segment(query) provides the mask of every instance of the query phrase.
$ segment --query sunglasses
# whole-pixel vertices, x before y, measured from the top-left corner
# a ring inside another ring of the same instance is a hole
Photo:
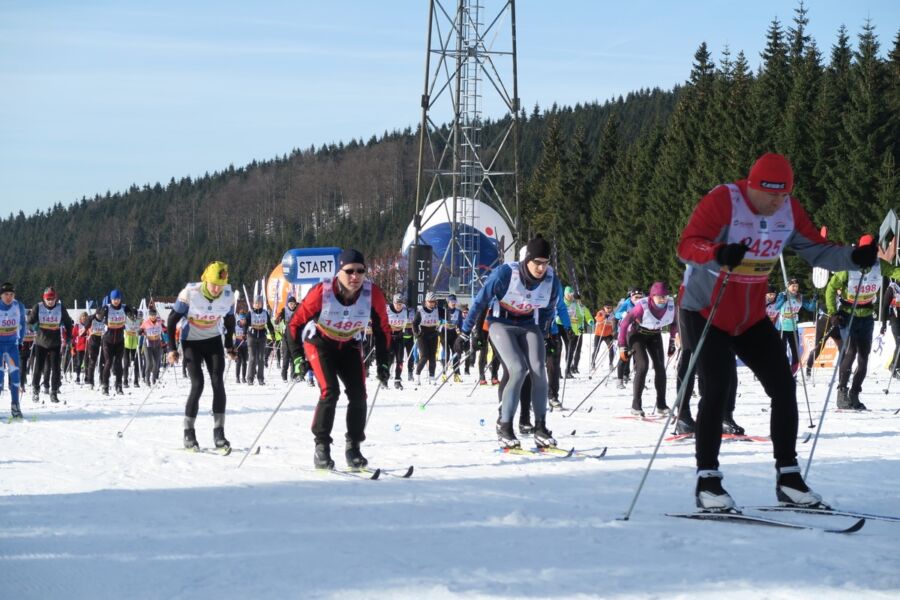
[[[549,265],[550,261],[548,260],[537,259],[533,259],[532,261],[535,265],[544,267]]]
[[[366,269],[364,268],[359,268],[355,269],[342,269],[342,272],[349,276],[353,274],[357,274],[361,275],[366,273]]]

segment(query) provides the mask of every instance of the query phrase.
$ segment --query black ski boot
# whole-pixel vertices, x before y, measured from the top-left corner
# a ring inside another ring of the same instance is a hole
[[[215,427],[213,431],[215,447],[219,449],[230,453],[231,445],[229,441],[225,438],[224,433],[224,427]]]
[[[39,391],[35,389],[32,393],[32,399],[33,403],[38,403],[40,400]]]
[[[330,470],[334,468],[334,462],[331,457],[329,444],[322,442],[316,444],[314,455],[314,466],[318,469]]]
[[[403,386],[400,378],[399,377],[394,379],[394,388],[398,390],[403,390]]]
[[[115,388],[116,394],[119,395],[124,395],[124,392],[122,384],[117,384]]]
[[[101,391],[102,395],[107,396],[109,396],[109,389],[108,385],[103,385]]]
[[[552,432],[547,429],[546,426],[545,419],[535,419],[535,424],[533,434],[535,445],[540,448],[554,448],[558,445],[556,441],[552,436]]]
[[[58,393],[59,392],[55,390],[51,392],[50,393],[50,402],[53,403],[59,403]]]
[[[777,468],[776,491],[777,499],[783,505],[790,506],[813,507],[823,505],[821,496],[808,488],[801,475],[800,466],[794,465],[792,466]]]
[[[623,379],[622,378],[618,378],[617,383],[617,389],[625,389],[625,384]]]
[[[699,470],[695,494],[696,506],[703,511],[716,512],[727,511],[735,507],[735,502],[728,492],[722,487],[722,473],[717,470]]]
[[[723,418],[722,427],[722,432],[727,434],[738,435],[744,435],[746,430],[735,422],[731,413],[729,413]]]
[[[184,439],[183,441],[185,449],[192,450],[196,451],[200,449],[199,443],[197,441],[195,433],[195,429],[192,428],[188,429],[184,429]]]
[[[868,410],[864,404],[859,401],[859,391],[850,390],[849,395],[850,409],[858,411],[864,411]]]
[[[847,388],[838,388],[838,392],[837,401],[836,405],[838,409],[848,410],[852,408],[851,400],[850,399]]]
[[[677,419],[675,426],[675,432],[679,435],[690,435],[695,433],[696,425],[695,421],[689,413],[684,413],[681,417]]]
[[[11,405],[11,420],[23,420],[23,415],[21,411],[20,406],[17,402]]]
[[[360,469],[365,468],[368,464],[367,459],[361,454],[359,442],[351,441],[347,441],[345,451],[345,458],[348,466],[352,469]]]
[[[520,435],[529,435],[533,433],[534,429],[534,425],[530,421],[530,419],[526,417],[525,419],[520,418],[518,428]]]
[[[519,441],[516,437],[511,422],[498,422],[497,429],[498,439],[502,447],[509,448],[519,448],[521,445]]]

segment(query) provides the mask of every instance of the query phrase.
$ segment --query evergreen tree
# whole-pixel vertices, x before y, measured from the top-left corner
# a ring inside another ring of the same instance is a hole
[[[869,230],[883,219],[876,204],[878,168],[884,152],[889,149],[887,108],[884,102],[887,88],[887,69],[878,56],[879,45],[872,23],[867,21],[859,37],[859,43],[850,72],[849,102],[842,121],[843,127],[839,134],[838,159],[833,168],[834,186],[823,209],[839,239],[850,242],[855,239],[860,231]]]
[[[779,151],[782,145],[784,110],[790,90],[790,74],[788,66],[788,49],[780,21],[776,18],[771,22],[766,35],[767,45],[761,54],[762,62],[754,97],[755,114],[753,139],[754,145],[754,155],[758,156],[767,151]]]

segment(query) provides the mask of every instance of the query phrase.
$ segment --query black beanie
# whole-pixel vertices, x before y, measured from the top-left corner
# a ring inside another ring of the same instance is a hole
[[[527,262],[537,258],[549,259],[551,254],[551,246],[539,233],[537,236],[528,242],[526,247],[525,262]]]
[[[9,282],[4,282],[0,288],[0,293],[13,292],[14,294],[15,290],[13,284]]]
[[[359,263],[365,265],[365,260],[363,254],[357,250],[348,248],[343,250],[339,256],[338,263],[338,267],[341,268],[348,264]]]

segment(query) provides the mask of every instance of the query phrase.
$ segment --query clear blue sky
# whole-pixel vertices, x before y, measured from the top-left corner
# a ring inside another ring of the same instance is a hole
[[[28,214],[61,201],[65,206],[85,196],[209,172],[327,142],[362,138],[419,123],[428,3],[424,0],[299,2],[167,1],[0,1],[0,217],[22,209]],[[705,40],[716,58],[727,43],[733,54],[742,49],[756,68],[768,24],[775,17],[789,27],[797,3],[786,0],[654,0],[609,1],[519,0],[517,7],[520,96],[526,108],[606,99],[643,87],[670,87],[687,79],[696,47]],[[854,40],[867,17],[876,25],[883,51],[889,49],[900,26],[900,0],[808,0],[810,31],[826,57],[841,24],[846,24]],[[482,0],[496,14],[497,0]]]

